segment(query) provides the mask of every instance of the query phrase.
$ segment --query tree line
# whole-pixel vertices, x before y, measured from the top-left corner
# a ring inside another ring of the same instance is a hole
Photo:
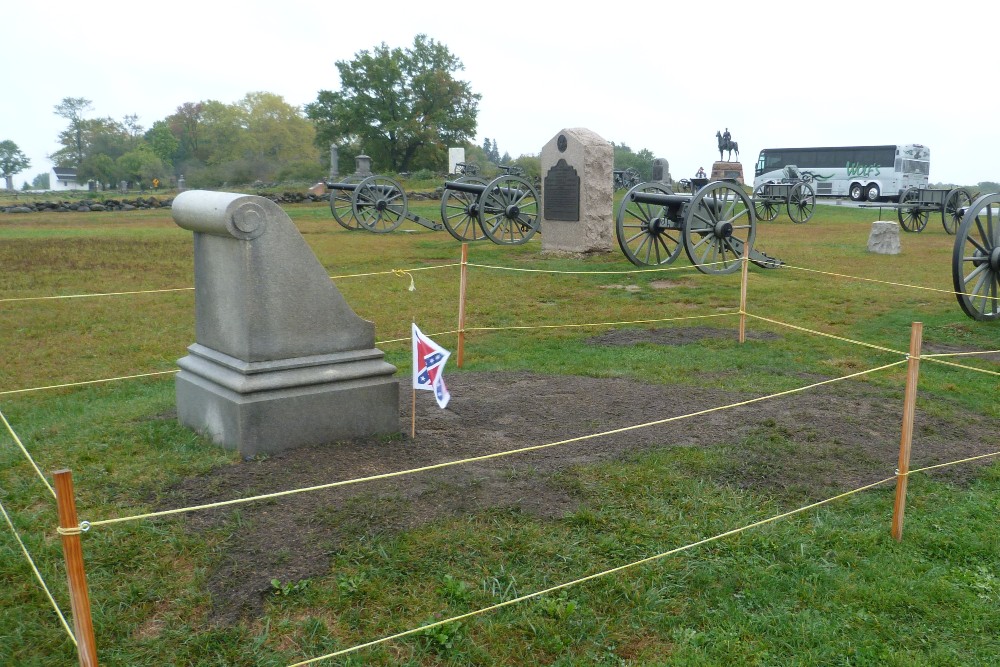
[[[472,143],[476,130],[480,95],[456,75],[465,67],[444,45],[420,33],[409,48],[391,48],[384,43],[335,64],[340,80],[340,90],[320,90],[315,101],[300,108],[269,92],[251,92],[233,104],[210,100],[179,104],[174,113],[144,128],[136,114],[121,118],[91,117],[92,101],[83,97],[65,97],[52,110],[67,123],[57,139],[60,148],[48,157],[58,166],[76,168],[78,183],[92,181],[106,188],[126,180],[131,186],[167,183],[183,175],[188,186],[196,188],[262,182],[297,181],[316,182],[329,170],[329,144],[339,146],[339,173],[353,173],[355,155],[370,155],[374,170],[389,173],[437,171],[447,162],[448,147],[467,147],[467,160],[500,163],[519,163],[537,176],[537,158],[525,155],[513,161],[507,153],[500,155],[496,139],[486,139],[482,148]],[[12,176],[29,168],[30,162],[13,141],[0,141],[0,173],[10,190]],[[636,156],[626,147],[615,146],[616,167],[620,156]],[[48,187],[48,173],[36,176],[33,186]]]

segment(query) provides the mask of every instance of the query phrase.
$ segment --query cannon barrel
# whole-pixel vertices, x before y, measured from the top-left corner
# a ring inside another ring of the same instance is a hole
[[[638,203],[653,204],[664,206],[672,206],[683,205],[691,201],[692,196],[688,194],[665,194],[646,192],[634,192],[631,196],[632,200]]]
[[[326,182],[325,184],[327,188],[337,190],[352,191],[356,190],[358,183],[336,182]]]
[[[480,183],[456,181],[446,181],[444,185],[446,189],[478,195],[486,191],[488,186]],[[493,190],[508,195],[513,194],[519,196],[527,191],[520,188],[514,188],[498,187]]]

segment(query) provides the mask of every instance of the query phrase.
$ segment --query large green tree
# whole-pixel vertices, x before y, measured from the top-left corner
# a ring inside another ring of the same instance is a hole
[[[30,167],[30,161],[27,157],[13,141],[9,140],[0,141],[0,177],[5,178],[5,186],[7,190],[13,190],[13,176],[21,172]]]
[[[411,48],[389,48],[384,42],[370,51],[360,51],[352,61],[336,61],[341,83],[340,91],[320,90],[316,102],[306,105],[306,115],[316,123],[318,145],[323,148],[331,143],[339,145],[357,145],[371,157],[376,168],[394,171],[409,171],[421,168],[441,168],[447,161],[447,147],[464,145],[474,137],[480,94],[473,93],[469,83],[456,78],[454,74],[464,68],[460,60],[444,45],[420,33],[415,38]]]
[[[85,98],[65,97],[59,104],[54,107],[55,114],[69,121],[69,126],[59,135],[59,141],[65,147],[49,157],[59,165],[78,167],[83,161],[85,157],[84,150],[85,146],[84,139],[86,124],[85,112],[91,108],[91,101]]]

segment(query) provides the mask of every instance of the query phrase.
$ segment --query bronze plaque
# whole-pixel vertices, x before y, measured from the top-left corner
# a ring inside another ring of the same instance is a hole
[[[543,215],[545,220],[572,221],[580,221],[580,178],[575,168],[568,165],[564,159],[560,159],[548,172],[544,180],[543,189],[544,210]]]

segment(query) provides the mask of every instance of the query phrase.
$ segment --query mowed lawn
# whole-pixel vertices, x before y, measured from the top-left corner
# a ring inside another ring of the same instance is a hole
[[[507,507],[427,517],[416,527],[379,528],[385,509],[360,523],[339,521],[350,508],[330,507],[314,519],[340,536],[321,550],[330,565],[320,574],[271,582],[253,615],[228,617],[217,608],[220,574],[240,536],[260,526],[248,503],[217,511],[215,521],[201,521],[197,512],[97,526],[82,537],[101,665],[290,665],[347,650],[316,665],[988,665],[1000,663],[1000,467],[990,458],[947,468],[956,474],[918,473],[910,478],[904,540],[889,536],[894,486],[889,483],[802,511],[824,487],[853,490],[834,465],[816,466],[816,478],[796,487],[773,483],[806,449],[781,428],[743,431],[715,416],[720,426],[711,447],[686,447],[673,440],[609,461],[538,473],[574,500],[567,512],[545,517]],[[70,608],[53,498],[24,451],[45,475],[61,467],[72,470],[82,520],[129,517],[165,508],[180,487],[250,463],[182,428],[173,416],[175,363],[194,340],[193,241],[161,211],[0,215],[0,413],[0,502],[10,520],[0,530],[0,665],[73,665],[75,649],[24,554],[28,551],[63,614]],[[543,254],[539,235],[521,247],[470,244],[464,367],[449,362],[447,377],[505,372],[627,380],[679,392],[764,396],[905,361],[913,322],[922,322],[925,354],[1000,351],[1000,324],[969,320],[950,292],[953,238],[934,217],[921,234],[903,234],[901,255],[872,255],[865,246],[876,211],[821,204],[810,222],[798,226],[784,216],[758,225],[757,246],[787,265],[774,271],[751,266],[748,281],[748,343],[738,344],[740,274],[707,277],[681,256],[667,271],[639,271],[618,251],[581,259]],[[389,235],[347,231],[336,224],[324,203],[283,206],[356,313],[376,323],[376,338],[405,385],[410,369],[410,322],[430,334],[457,330],[460,244],[448,235],[408,223]],[[1000,442],[1000,363],[996,354],[941,358],[971,368],[921,361],[915,458],[930,422],[960,429],[975,417],[979,438]],[[895,436],[878,444],[898,450],[906,363],[846,380],[898,408]],[[657,345],[654,334],[691,327],[722,330],[722,335],[679,345]],[[593,336],[627,330],[647,331],[651,342],[619,347],[594,346]],[[661,557],[651,558],[788,512],[791,516]],[[352,647],[460,616],[455,620],[356,650]],[[422,217],[439,220],[438,203],[412,203]],[[609,427],[596,419],[566,430],[600,432]],[[636,425],[670,413],[663,411],[634,413]],[[435,340],[455,352],[456,334],[442,333]],[[286,499],[269,499],[267,509],[281,514]],[[868,482],[894,476],[891,466]],[[858,412],[844,418],[865,428]],[[240,555],[253,570],[253,553]]]

